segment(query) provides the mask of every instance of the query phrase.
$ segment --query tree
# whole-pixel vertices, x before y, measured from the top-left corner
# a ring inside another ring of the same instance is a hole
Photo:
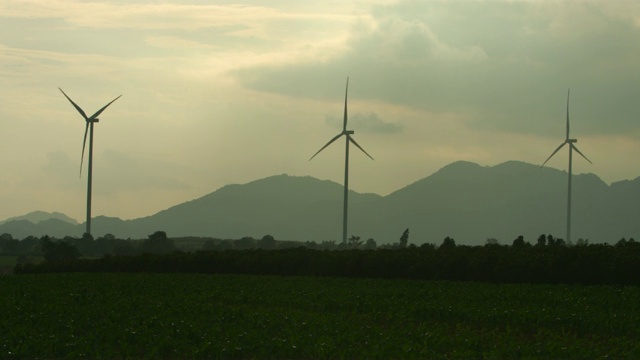
[[[546,246],[546,240],[547,242],[546,235],[544,234],[542,234],[538,237],[536,245],[538,247],[542,247]]]
[[[320,249],[325,250],[333,250],[336,248],[336,244],[334,240],[323,240],[319,246]]]
[[[136,255],[136,250],[130,240],[127,240],[119,239],[114,241],[113,248],[113,254],[117,256],[131,256]]]
[[[547,245],[550,246],[555,246],[556,244],[556,239],[550,234],[548,234],[547,237]]]
[[[512,247],[517,248],[521,248],[525,246],[525,242],[524,239],[522,235],[520,235],[513,241],[512,246]]]
[[[241,250],[246,249],[254,249],[256,245],[256,240],[251,237],[246,236],[240,239],[234,241],[234,248],[237,249]]]
[[[355,249],[359,248],[362,243],[359,236],[352,235],[348,240],[347,247],[347,248],[351,249]]]
[[[365,242],[364,247],[365,249],[374,250],[377,248],[377,244],[375,240],[372,238],[370,238]]]
[[[19,246],[19,240],[15,239],[10,239],[4,241],[0,243],[0,249],[7,253],[12,252],[16,252]]]
[[[106,234],[102,237],[98,237],[95,241],[94,248],[95,253],[104,255],[105,254],[114,254],[114,248],[116,244],[116,239],[114,235],[110,234]]]
[[[498,246],[500,245],[498,240],[495,238],[487,238],[485,244],[485,246]]]
[[[172,252],[176,250],[174,242],[170,239],[169,239],[164,231],[156,231],[145,239],[142,245],[143,252],[157,254],[164,254]]]
[[[452,249],[456,247],[456,244],[454,239],[447,236],[443,241],[444,242],[440,245],[439,249]]]
[[[11,234],[7,233],[4,233],[0,235],[0,249],[1,249],[5,248],[5,244],[9,242],[14,240]],[[6,248],[5,251],[7,251]]]
[[[576,242],[575,246],[587,246],[589,242],[589,240],[587,239],[579,238]]]
[[[64,241],[53,242],[48,236],[44,236],[41,240],[41,246],[43,253],[45,261],[54,262],[79,259],[80,255],[78,249],[74,246]]]
[[[269,235],[264,235],[257,243],[258,248],[263,249],[275,249],[277,243],[273,236]]]
[[[401,236],[399,244],[399,248],[406,248],[408,243],[409,235],[409,230],[407,227],[407,230],[406,228]]]

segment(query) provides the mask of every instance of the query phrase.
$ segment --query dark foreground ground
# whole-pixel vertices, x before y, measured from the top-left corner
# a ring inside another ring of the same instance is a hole
[[[62,274],[0,276],[0,358],[373,358],[468,359],[479,358],[514,359],[521,358],[640,359],[640,288],[635,286],[533,285],[433,281],[239,275],[88,273]]]

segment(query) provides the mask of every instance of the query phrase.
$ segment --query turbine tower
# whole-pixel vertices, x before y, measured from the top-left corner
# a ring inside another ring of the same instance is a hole
[[[334,137],[312,156],[309,160],[311,160],[323,150],[339,138],[344,135],[346,144],[345,153],[345,166],[344,187],[343,210],[343,243],[346,244],[347,238],[348,201],[349,159],[349,144],[352,143],[366,155],[373,160],[373,159],[352,137],[354,130],[347,130],[347,122],[348,118],[347,111],[347,99],[349,78],[347,76],[347,81],[345,93],[344,115],[343,124],[343,131]]]
[[[59,89],[62,93],[83,117],[86,123],[83,143],[80,168],[80,177],[82,168],[83,160],[87,137],[87,133],[89,133],[89,149],[88,172],[87,197],[86,222],[86,233],[91,235],[91,209],[92,187],[92,168],[93,146],[93,133],[94,123],[99,122],[98,116],[110,105],[123,95],[120,95],[100,109],[89,118],[86,114],[75,102],[74,103],[60,87]]]
[[[593,163],[574,145],[577,141],[577,139],[571,139],[569,136],[570,131],[569,114],[569,100],[570,90],[569,88],[567,98],[567,104],[566,127],[566,136],[565,141],[558,146],[553,152],[545,161],[541,166],[542,167],[564,146],[568,144],[569,146],[568,180],[567,214],[567,224],[566,235],[567,243],[571,242],[571,206],[572,184],[572,154],[574,150],[590,163]]]

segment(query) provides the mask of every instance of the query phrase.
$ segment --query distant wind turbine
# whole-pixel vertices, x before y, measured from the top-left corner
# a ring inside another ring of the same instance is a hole
[[[569,153],[568,176],[568,187],[567,210],[567,226],[566,233],[567,243],[571,242],[571,206],[572,184],[572,155],[573,149],[592,165],[592,162],[573,144],[577,142],[577,139],[571,139],[569,136],[570,131],[569,114],[569,100],[570,90],[569,88],[567,98],[567,104],[566,127],[566,137],[564,142],[559,145],[540,167],[542,167],[564,146],[568,144],[569,146]]]
[[[347,99],[349,78],[347,76],[347,81],[345,93],[344,118],[343,121],[343,131],[334,137],[312,156],[309,160],[311,160],[323,150],[339,138],[344,135],[346,143],[345,158],[344,196],[343,201],[343,243],[346,244],[347,238],[348,201],[348,191],[349,157],[349,142],[353,143],[358,148],[366,155],[373,160],[373,158],[350,136],[354,134],[354,130],[347,130],[347,122],[348,118],[347,111]]]
[[[87,198],[86,221],[86,233],[91,235],[91,220],[92,176],[93,139],[93,133],[94,123],[99,122],[98,116],[111,104],[123,95],[120,95],[100,109],[89,118],[86,114],[75,102],[74,103],[60,87],[59,89],[63,94],[82,116],[85,120],[86,123],[81,157],[80,172],[80,177],[82,168],[83,160],[87,137],[87,133],[89,133],[89,149],[88,172]]]

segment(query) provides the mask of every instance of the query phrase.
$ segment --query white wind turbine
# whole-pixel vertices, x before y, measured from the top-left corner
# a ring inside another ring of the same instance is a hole
[[[569,88],[567,98],[567,104],[566,127],[566,136],[565,141],[558,146],[554,151],[545,161],[541,166],[542,167],[564,146],[568,144],[569,146],[569,153],[568,176],[568,187],[567,210],[567,224],[566,235],[567,243],[571,242],[571,206],[572,184],[572,155],[573,149],[591,164],[592,162],[573,144],[577,142],[577,139],[571,139],[569,136],[570,131],[569,116],[569,98],[570,90]]]
[[[334,137],[312,156],[309,160],[311,160],[323,150],[339,138],[344,135],[346,144],[345,155],[345,170],[344,187],[343,210],[343,243],[346,244],[347,238],[348,201],[348,197],[349,151],[349,143],[351,142],[357,147],[366,155],[373,160],[373,158],[350,136],[354,134],[354,130],[347,130],[347,122],[348,118],[347,111],[347,99],[349,78],[347,76],[347,81],[345,93],[344,118],[343,121],[343,131]]]
[[[93,146],[93,133],[94,123],[99,122],[98,116],[110,105],[123,95],[120,95],[100,109],[89,118],[86,114],[75,102],[74,103],[60,87],[59,89],[62,93],[83,117],[86,123],[82,151],[80,169],[80,177],[82,168],[83,160],[87,137],[87,133],[89,133],[89,149],[88,172],[87,198],[86,221],[86,233],[91,235],[91,215],[92,181],[92,168]]]

